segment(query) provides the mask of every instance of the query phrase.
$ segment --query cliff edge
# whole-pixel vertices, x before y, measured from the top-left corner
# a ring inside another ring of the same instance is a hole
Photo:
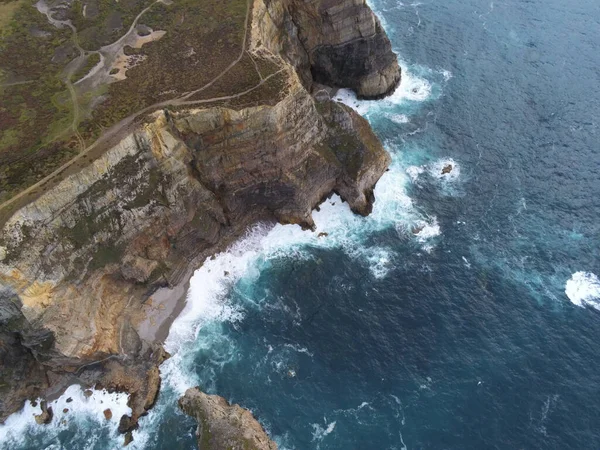
[[[366,120],[344,105],[331,100],[325,91],[312,95],[318,85],[353,88],[360,97],[377,98],[392,92],[400,80],[400,70],[388,39],[374,15],[363,0],[260,0],[238,3],[236,13],[222,10],[224,23],[236,34],[241,30],[234,57],[205,70],[212,75],[193,88],[173,85],[174,97],[157,100],[108,124],[101,135],[60,167],[0,206],[0,366],[0,421],[21,407],[24,400],[53,395],[74,383],[130,393],[131,416],[122,416],[120,432],[130,432],[154,402],[160,386],[158,367],[168,356],[160,346],[173,319],[178,315],[189,277],[205,258],[225,248],[256,221],[298,224],[309,231],[314,228],[311,212],[323,199],[336,192],[357,214],[366,215],[373,209],[373,188],[391,161]],[[110,79],[109,95],[91,109],[91,117],[116,102],[122,85],[138,82],[136,68],[151,65],[158,47],[149,46],[123,78]],[[98,50],[103,57],[73,92],[97,89],[114,69],[107,59],[115,44],[106,45]],[[164,34],[146,34],[165,46],[180,45],[168,27]],[[150,7],[195,8],[185,3],[170,5],[155,2],[135,18],[138,28]],[[193,59],[196,50],[179,48]],[[74,125],[73,129],[84,142],[83,131]],[[134,49],[143,45],[129,38]],[[245,18],[237,26],[232,17]],[[222,1],[210,7],[223,8]]]
[[[277,450],[277,445],[269,437],[258,421],[253,417],[252,413],[236,404],[231,406],[224,398],[214,395],[208,395],[202,392],[197,388],[189,388],[179,402],[179,407],[187,414],[195,419],[198,423],[196,434],[199,448],[205,450],[245,449],[250,450]]]

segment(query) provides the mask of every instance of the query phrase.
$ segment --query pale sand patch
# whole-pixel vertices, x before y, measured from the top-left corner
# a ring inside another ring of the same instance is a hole
[[[112,75],[114,81],[121,81],[127,78],[126,75],[126,71],[142,63],[147,57],[146,55],[125,55],[123,49],[121,49],[109,71],[118,70],[118,72]],[[158,31],[153,31],[149,34],[145,36],[138,36],[135,42],[130,46],[133,48],[139,49],[145,44],[162,38],[167,32],[159,29]]]

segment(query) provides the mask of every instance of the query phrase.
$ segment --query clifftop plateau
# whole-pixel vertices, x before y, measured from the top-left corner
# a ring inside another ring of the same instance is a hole
[[[181,307],[190,274],[210,255],[225,248],[256,221],[291,223],[313,230],[312,209],[335,192],[358,214],[369,215],[374,204],[373,188],[391,161],[367,122],[348,107],[330,99],[331,88],[352,88],[362,98],[379,98],[392,92],[400,81],[400,70],[382,26],[363,0],[229,0],[124,1],[113,4],[101,0],[17,1],[0,3],[4,29],[0,44],[0,321],[0,421],[21,407],[26,399],[53,396],[72,383],[130,392],[131,416],[122,416],[120,432],[129,433],[153,404],[160,386],[159,366],[168,356],[160,346]]]

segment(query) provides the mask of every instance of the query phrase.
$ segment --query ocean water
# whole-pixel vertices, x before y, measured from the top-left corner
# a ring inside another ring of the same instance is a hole
[[[294,226],[257,226],[227,252],[208,262],[193,276],[186,309],[174,324],[166,344],[174,356],[162,366],[163,389],[156,407],[141,422],[131,449],[193,449],[195,423],[177,410],[176,400],[188,387],[197,385],[250,409],[283,449],[600,449],[600,149],[600,3],[594,0],[504,0],[435,0],[407,3],[391,0],[375,0],[371,3],[384,24],[405,71],[402,86],[391,98],[376,102],[359,102],[347,91],[338,97],[367,117],[393,158],[392,166],[377,185],[375,210],[369,218],[355,217],[337,197],[330,198],[314,215],[318,232],[305,232]],[[109,405],[115,411],[126,411],[126,396],[97,392],[87,401],[75,387],[56,402],[54,411],[62,411],[66,396],[74,397],[70,411],[46,428],[31,426],[34,409],[31,405],[0,428],[0,446],[7,448],[95,449],[120,448],[120,438],[100,412]]]

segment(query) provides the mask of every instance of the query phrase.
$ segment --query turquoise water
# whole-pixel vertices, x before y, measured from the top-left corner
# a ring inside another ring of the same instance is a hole
[[[402,87],[392,98],[377,102],[358,102],[343,91],[339,97],[366,116],[393,157],[392,167],[377,185],[375,211],[366,219],[353,216],[339,199],[331,198],[315,214],[317,233],[304,232],[293,226],[258,226],[228,252],[209,262],[193,276],[187,308],[174,325],[166,345],[175,356],[163,365],[164,388],[156,408],[142,421],[132,448],[195,449],[194,422],[177,411],[174,401],[188,387],[197,385],[250,409],[284,449],[600,449],[600,310],[600,220],[600,90],[600,4],[594,1],[523,1],[437,0],[415,3],[379,0],[372,3],[385,25],[405,71]],[[118,438],[100,415],[106,404],[123,408],[124,399],[98,394],[91,407],[82,398],[76,419],[43,431],[10,422],[15,438],[7,448],[118,448]],[[454,168],[450,174],[440,174],[449,163]]]

